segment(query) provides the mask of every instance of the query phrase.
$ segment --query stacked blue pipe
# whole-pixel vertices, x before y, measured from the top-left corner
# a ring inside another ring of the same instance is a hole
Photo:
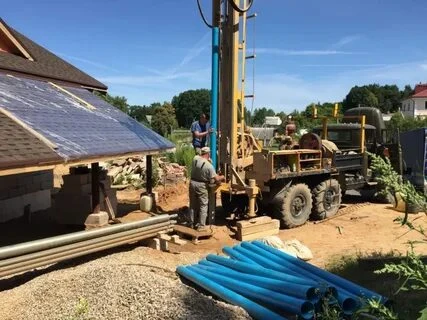
[[[325,302],[330,305],[335,305],[341,310],[344,317],[350,315],[360,307],[368,299],[375,299],[385,303],[388,299],[378,294],[336,275],[319,268],[258,241],[244,242],[233,247],[224,247],[223,251],[231,258],[211,254],[197,264],[189,266],[181,266],[177,268],[178,274],[216,296],[232,304],[242,307],[255,319],[283,319],[296,316],[300,319],[313,319],[317,310],[323,306]]]

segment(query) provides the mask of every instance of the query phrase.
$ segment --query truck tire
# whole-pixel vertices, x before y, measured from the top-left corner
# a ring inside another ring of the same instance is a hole
[[[314,219],[318,220],[322,220],[333,216],[337,213],[341,204],[342,195],[341,188],[339,182],[335,179],[329,179],[318,184],[313,190],[313,210],[312,214]]]
[[[309,218],[312,208],[312,199],[309,187],[305,184],[300,183],[292,186],[280,192],[273,198],[274,212],[274,217],[280,220],[281,228],[293,228],[304,224]]]

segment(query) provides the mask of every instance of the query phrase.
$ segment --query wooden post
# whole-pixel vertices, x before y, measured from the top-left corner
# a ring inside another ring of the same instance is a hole
[[[99,167],[99,163],[97,162],[91,164],[91,177],[92,197],[92,213],[99,213],[100,211],[100,180]]]
[[[152,162],[152,155],[147,155],[146,158],[146,192],[148,195],[152,195],[153,189],[153,181],[152,177],[153,173]]]

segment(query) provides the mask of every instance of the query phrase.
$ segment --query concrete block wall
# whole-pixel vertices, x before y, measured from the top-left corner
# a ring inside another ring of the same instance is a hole
[[[54,201],[54,205],[56,213],[55,217],[58,222],[64,224],[83,225],[88,215],[92,213],[92,199],[91,172],[87,173],[62,175],[63,183],[60,191],[55,196]],[[106,171],[101,171],[100,181],[104,184],[106,192],[111,203],[115,214],[117,211],[117,201],[116,190],[111,189],[111,177],[108,176]],[[104,194],[100,191],[100,203],[101,211],[109,212],[104,198]]]
[[[45,170],[36,172],[4,176],[0,176],[0,223],[23,216],[26,209],[31,213],[47,209],[51,207],[51,191],[53,187],[53,170]]]

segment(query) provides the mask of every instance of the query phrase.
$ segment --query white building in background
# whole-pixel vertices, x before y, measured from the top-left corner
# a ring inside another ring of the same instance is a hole
[[[415,91],[413,95],[409,98],[402,101],[401,111],[404,116],[413,117],[427,117],[427,84],[417,84],[415,87]]]

